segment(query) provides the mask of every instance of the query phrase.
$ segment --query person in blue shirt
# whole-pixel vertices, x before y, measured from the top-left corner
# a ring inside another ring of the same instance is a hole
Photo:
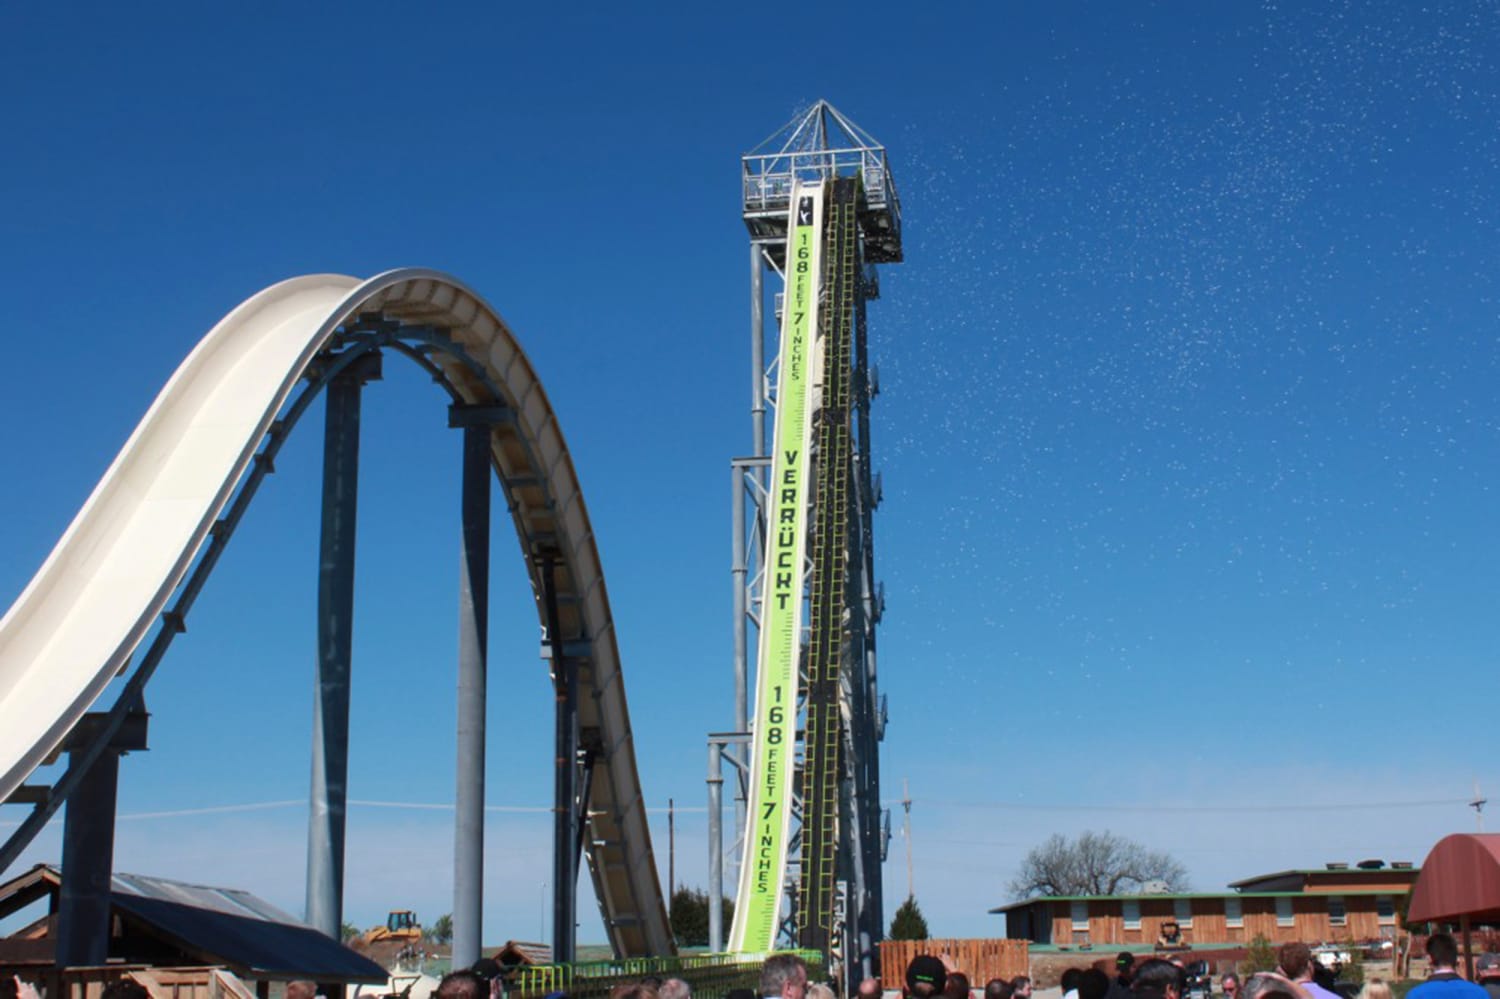
[[[1488,994],[1482,986],[1465,980],[1457,973],[1458,948],[1451,934],[1439,933],[1429,936],[1426,947],[1431,969],[1427,981],[1410,990],[1406,999],[1488,999]]]

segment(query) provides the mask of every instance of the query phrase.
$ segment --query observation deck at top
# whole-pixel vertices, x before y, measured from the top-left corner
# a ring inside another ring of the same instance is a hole
[[[903,259],[900,203],[884,147],[823,99],[742,157],[743,217],[754,241],[764,245],[774,264],[783,266],[789,202],[796,180],[811,181],[857,176],[861,182],[858,216],[866,263],[897,263]]]

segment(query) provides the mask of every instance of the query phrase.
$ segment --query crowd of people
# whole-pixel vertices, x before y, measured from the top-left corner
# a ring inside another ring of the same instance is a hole
[[[1097,965],[1065,969],[1060,978],[1061,999],[1190,999],[1188,970],[1179,956],[1150,957],[1140,961],[1131,952],[1121,952],[1115,960],[1113,976]],[[1349,990],[1340,991],[1332,972],[1316,960],[1306,943],[1285,943],[1277,950],[1277,968],[1243,976],[1228,970],[1218,979],[1223,999],[1351,999]],[[1032,999],[1034,984],[1029,975],[990,979],[979,989],[949,957],[921,954],[909,963],[900,989],[901,999]],[[1500,955],[1484,955],[1477,964],[1476,982],[1468,981],[1458,970],[1459,949],[1452,935],[1438,932],[1427,939],[1426,948],[1430,968],[1427,980],[1408,991],[1405,999],[1500,999]],[[772,954],[761,966],[758,989],[729,989],[723,999],[837,999],[828,984],[810,982],[807,964],[793,953]],[[509,969],[486,957],[470,968],[445,974],[432,994],[437,999],[505,999]],[[613,986],[608,999],[694,999],[691,985],[682,978],[649,976]],[[146,988],[125,978],[106,985],[100,999],[149,999]],[[16,977],[0,982],[0,999],[40,999],[37,989]],[[1378,978],[1365,982],[1353,999],[1394,999],[1390,984]],[[857,985],[855,999],[884,999],[886,991],[878,978],[866,978]],[[298,981],[287,984],[284,999],[315,999],[316,988],[312,982]],[[569,999],[560,991],[549,994],[545,999]]]
[[[1124,951],[1115,958],[1113,976],[1097,966],[1068,968],[1060,977],[1061,999],[1190,999],[1188,970],[1179,956],[1138,958]],[[1224,999],[1350,999],[1336,989],[1332,972],[1317,961],[1308,945],[1292,941],[1278,948],[1276,969],[1241,976],[1230,970],[1218,980]],[[901,999],[1032,999],[1034,984],[1029,975],[990,979],[979,989],[948,957],[923,954],[913,958],[906,970]],[[1468,982],[1457,971],[1458,949],[1450,934],[1435,934],[1428,939],[1427,952],[1431,967],[1427,980],[1407,993],[1407,999],[1500,999],[1500,960],[1479,964],[1479,983]],[[794,954],[774,954],[762,964],[758,989],[729,989],[724,999],[837,999],[827,984],[810,982],[806,963]],[[451,972],[442,979],[433,994],[436,999],[504,999],[507,970],[486,958],[470,969]],[[612,987],[608,999],[692,999],[692,987],[684,979],[647,976]],[[1376,979],[1364,983],[1355,999],[1394,999],[1389,983]],[[856,999],[883,999],[885,991],[879,979],[867,977],[856,987]],[[289,989],[287,999],[311,999]],[[568,999],[563,992],[553,992],[545,999]]]
[[[1116,957],[1113,977],[1097,966],[1068,968],[1060,975],[1061,999],[1190,999],[1188,967],[1178,956],[1150,957],[1138,962],[1134,953],[1122,952]],[[1336,972],[1317,961],[1307,944],[1291,941],[1278,948],[1276,969],[1251,973],[1243,979],[1234,970],[1223,973],[1219,983],[1224,999],[1350,999],[1353,990],[1339,991]],[[945,958],[921,954],[907,966],[904,999],[1030,999],[1033,984],[1027,976],[991,979],[980,992],[972,987],[967,976]],[[1426,943],[1431,970],[1426,981],[1407,992],[1407,999],[1500,999],[1500,956],[1486,955],[1478,964],[1477,982],[1470,982],[1457,973],[1458,948],[1451,934],[1433,934]],[[1363,983],[1354,999],[1394,999],[1390,984],[1378,978]]]

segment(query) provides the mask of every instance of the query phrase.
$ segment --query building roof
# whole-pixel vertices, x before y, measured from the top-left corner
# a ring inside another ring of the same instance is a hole
[[[1337,868],[1316,868],[1292,869],[1249,877],[1230,883],[1228,887],[1235,888],[1275,879],[1290,878],[1298,878],[1314,875],[1370,879],[1381,875],[1402,874],[1416,874],[1421,869],[1415,866],[1401,867],[1386,865],[1379,868],[1361,868],[1357,867]]]
[[[111,882],[111,908],[124,921],[137,923],[150,933],[207,962],[229,966],[247,978],[309,978],[322,981],[385,982],[389,976],[384,968],[245,890],[198,885],[141,875],[115,874]],[[8,915],[61,888],[61,871],[54,866],[40,865],[0,886],[0,917]]]
[[[531,965],[546,965],[552,963],[552,950],[550,945],[544,943],[509,940],[491,956],[502,966]]]
[[[1047,896],[1035,896],[988,910],[988,914],[999,914],[1038,903],[1051,902],[1140,900],[1147,901],[1189,899],[1229,899],[1294,897],[1350,897],[1390,895],[1390,890],[1374,889],[1360,889],[1336,892],[1312,893],[1301,891],[1272,891],[1252,892],[1230,891],[1207,893],[1171,893]]]
[[[1424,863],[1424,874],[1413,889],[1407,917],[1410,922],[1456,921],[1465,916],[1472,922],[1486,922],[1500,919],[1500,834],[1452,834],[1438,841]]]

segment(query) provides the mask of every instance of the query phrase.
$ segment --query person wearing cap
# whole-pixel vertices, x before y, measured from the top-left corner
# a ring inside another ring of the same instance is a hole
[[[806,963],[795,954],[777,953],[767,958],[762,967],[760,979],[760,993],[763,999],[805,999],[808,982]]]
[[[948,969],[942,960],[931,955],[922,954],[916,956],[910,963],[906,971],[906,995],[911,999],[927,999],[944,991],[948,975]]]

